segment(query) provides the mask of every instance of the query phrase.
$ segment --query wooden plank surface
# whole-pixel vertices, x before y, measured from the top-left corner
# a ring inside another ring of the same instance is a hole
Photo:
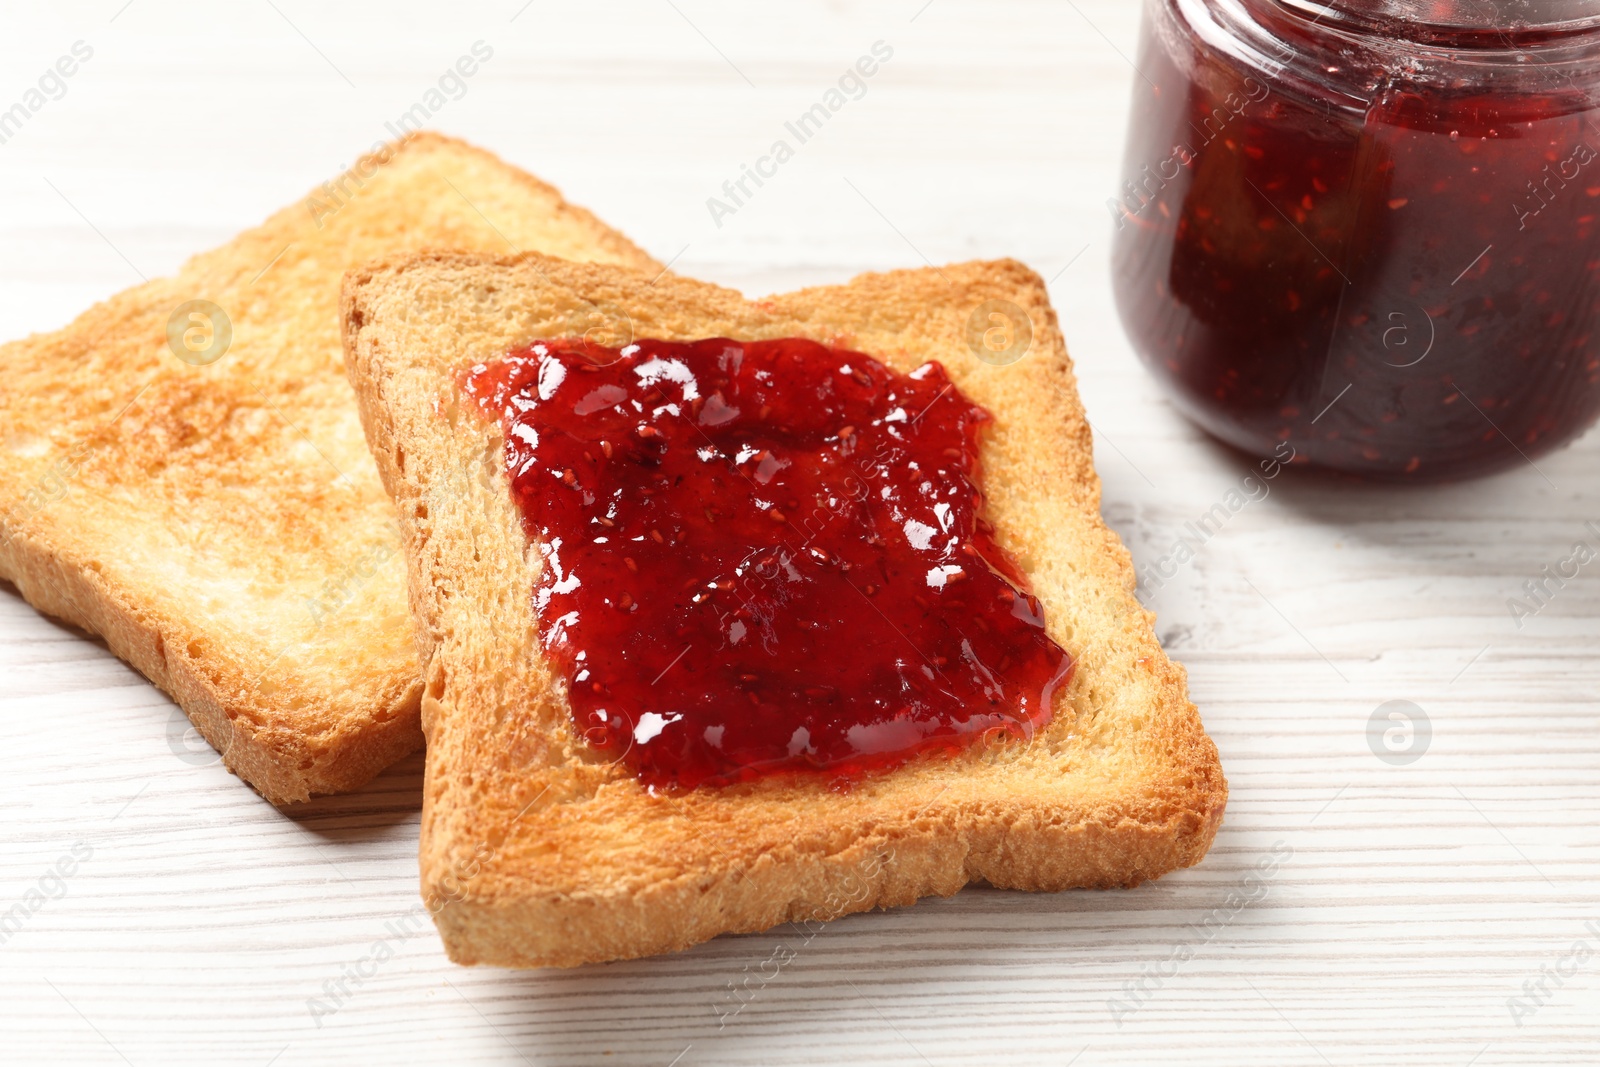
[[[833,923],[809,939],[793,930],[726,938],[670,958],[533,975],[450,966],[430,929],[413,927],[421,757],[394,768],[362,793],[276,812],[222,769],[168,700],[94,642],[38,616],[7,587],[0,596],[0,912],[38,889],[47,902],[0,945],[0,1059],[7,1063],[276,1064],[366,1063],[693,1064],[1590,1064],[1600,1061],[1600,663],[1600,587],[1587,571],[1519,629],[1505,602],[1600,520],[1600,441],[1592,435],[1568,451],[1481,483],[1399,492],[1278,479],[1150,599],[1165,646],[1189,667],[1193,696],[1222,752],[1233,795],[1216,847],[1203,864],[1132,892],[1026,895],[984,890]],[[0,337],[59,327],[91,301],[166,271],[340,171],[478,40],[495,55],[434,121],[546,177],[681,271],[758,294],[881,268],[1011,254],[1051,281],[1096,433],[1106,512],[1142,565],[1155,561],[1249,469],[1179,419],[1134,359],[1110,306],[1106,196],[1116,185],[1138,19],[1129,1],[746,4],[656,0],[601,5],[397,3],[360,11],[296,0],[223,4],[100,0],[8,11],[0,45],[0,108],[81,39],[94,55],[0,152]],[[704,203],[880,39],[895,50],[866,90],[720,228]],[[1423,708],[1432,740],[1414,763],[1388,764],[1368,746],[1369,716],[1392,699]],[[797,955],[774,975],[768,961],[781,944]]]

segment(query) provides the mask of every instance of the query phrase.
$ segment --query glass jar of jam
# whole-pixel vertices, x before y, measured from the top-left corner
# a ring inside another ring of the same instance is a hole
[[[1192,420],[1240,449],[1267,457],[1289,441],[1297,461],[1386,480],[1448,480],[1528,462],[1584,432],[1600,412],[1600,13],[1586,0],[1147,0],[1123,184],[1108,206],[1115,228],[1114,268],[1119,312],[1136,349]]]

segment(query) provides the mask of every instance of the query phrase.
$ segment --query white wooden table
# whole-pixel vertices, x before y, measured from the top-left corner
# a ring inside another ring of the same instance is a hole
[[[803,944],[792,931],[726,938],[668,959],[532,974],[450,966],[430,930],[402,939],[387,924],[415,905],[420,756],[356,794],[277,812],[188,742],[175,706],[96,643],[38,616],[7,587],[0,602],[0,912],[35,889],[56,894],[0,946],[0,1062],[289,1065],[322,1063],[735,1064],[1592,1064],[1600,1060],[1600,662],[1600,586],[1587,571],[1519,630],[1506,602],[1600,519],[1600,438],[1492,480],[1433,490],[1340,489],[1279,479],[1153,598],[1164,643],[1183,662],[1232,784],[1228,817],[1206,862],[1135,891],[1034,896],[983,890],[834,923]],[[1247,470],[1175,415],[1133,357],[1110,306],[1106,198],[1116,183],[1138,17],[1130,0],[769,4],[674,0],[599,5],[390,3],[361,14],[303,0],[93,2],[8,8],[0,38],[0,109],[81,39],[94,55],[0,152],[0,337],[60,326],[91,301],[174,267],[339,171],[479,39],[495,55],[434,123],[529,166],[683,272],[758,293],[844,279],[861,270],[1012,254],[1049,277],[1096,432],[1107,514],[1142,564],[1155,560]],[[720,229],[704,203],[880,39],[894,51],[867,88]],[[1407,765],[1383,761],[1368,744],[1368,717],[1389,700],[1414,701],[1432,725],[1427,749]],[[800,955],[723,1025],[730,992],[783,942]],[[396,953],[319,1018],[310,1004],[385,939]]]

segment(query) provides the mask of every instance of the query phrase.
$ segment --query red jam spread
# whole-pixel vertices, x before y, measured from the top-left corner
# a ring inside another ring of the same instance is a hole
[[[577,340],[543,342],[467,372],[463,386],[502,427],[514,495],[545,563],[533,595],[545,652],[565,676],[576,727],[596,750],[626,764],[646,785],[684,788],[740,782],[776,772],[822,771],[842,780],[896,765],[919,753],[957,751],[982,736],[1025,737],[1051,719],[1052,695],[1068,675],[1071,660],[1045,633],[1041,606],[983,518],[977,442],[989,415],[960,395],[937,362],[901,376],[866,355],[799,339],[744,342],[718,338],[685,343],[643,340],[616,351]]]
[[[1424,26],[1362,24],[1371,41],[1287,14],[1281,5],[1243,0],[1152,0],[1141,54],[1124,184],[1113,204],[1118,300],[1135,347],[1193,419],[1227,442],[1262,456],[1289,440],[1302,461],[1383,479],[1450,479],[1518,465],[1573,438],[1600,416],[1600,138],[1594,68],[1577,76],[1531,49],[1547,40],[1469,33],[1443,34],[1451,56]],[[1223,9],[1251,12],[1260,20],[1246,32],[1207,20]],[[1373,60],[1381,38],[1400,59]],[[1254,46],[1268,58],[1246,60]]]

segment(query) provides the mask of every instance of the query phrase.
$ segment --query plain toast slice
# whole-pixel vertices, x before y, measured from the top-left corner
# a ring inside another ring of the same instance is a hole
[[[454,961],[515,966],[570,965],[674,951],[714,936],[951,894],[969,881],[1028,890],[1128,886],[1200,860],[1216,835],[1227,793],[1216,750],[1186,694],[1185,671],[1165,656],[1139,603],[1129,553],[1102,521],[1088,425],[1044,283],[1010,260],[863,276],[844,286],[808,289],[751,303],[732,291],[670,276],[654,282],[614,269],[543,258],[419,255],[351,273],[344,288],[345,355],[378,467],[398,506],[426,669],[423,714],[428,750],[420,858],[423,893]],[[504,467],[502,433],[459,388],[461,371],[537,339],[558,337],[581,308],[605,309],[619,334],[664,339],[803,337],[864,352],[903,372],[938,359],[961,391],[994,414],[980,449],[988,517],[1044,602],[1047,630],[1076,660],[1070,685],[1057,694],[1054,721],[1027,744],[975,748],[958,757],[927,757],[836,791],[823,780],[774,780],[672,793],[647,790],[627,771],[594,753],[574,730],[563,687],[541,655],[532,593],[542,558],[525,534]],[[981,361],[965,341],[972,312],[991,300],[1025,309],[1034,337],[1025,357],[1006,367]]]
[[[381,149],[256,228],[190,260],[176,276],[144,283],[89,309],[67,328],[0,347],[0,572],[38,609],[102,636],[116,653],[173,696],[232,769],[274,803],[353,789],[422,743],[418,714],[420,675],[393,512],[367,449],[341,359],[338,304],[342,273],[365,262],[417,249],[538,250],[658,273],[654,261],[587,212],[567,204],[555,190],[486,152],[440,135],[420,134]]]

